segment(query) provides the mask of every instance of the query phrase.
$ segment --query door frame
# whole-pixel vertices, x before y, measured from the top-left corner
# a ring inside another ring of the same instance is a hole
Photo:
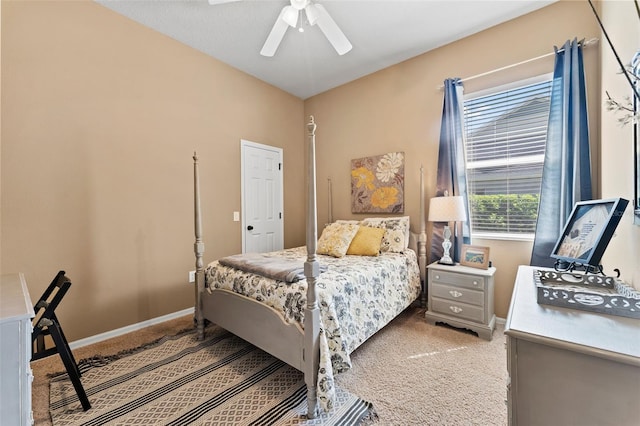
[[[241,231],[242,253],[246,253],[246,220],[245,197],[245,160],[244,148],[249,147],[267,150],[269,151],[276,152],[279,158],[279,162],[282,166],[281,172],[279,175],[278,183],[280,191],[279,209],[282,214],[282,219],[280,223],[278,231],[283,245],[284,247],[284,199],[283,174],[284,170],[283,151],[284,149],[243,139],[240,140],[241,160]]]

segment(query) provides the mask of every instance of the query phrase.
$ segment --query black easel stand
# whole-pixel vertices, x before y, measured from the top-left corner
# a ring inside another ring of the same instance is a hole
[[[32,361],[37,360],[58,353],[62,360],[84,410],[87,411],[91,406],[80,379],[81,373],[54,311],[72,284],[65,275],[65,271],[59,271],[58,273],[34,307],[36,321],[32,334]],[[51,348],[45,348],[45,335],[51,335],[55,346]]]
[[[589,273],[605,275],[603,269],[603,265],[597,265],[583,264],[575,262],[569,262],[562,260],[556,260],[554,265],[554,269],[558,272],[569,272],[569,273],[580,270],[584,271],[585,274],[589,274]]]

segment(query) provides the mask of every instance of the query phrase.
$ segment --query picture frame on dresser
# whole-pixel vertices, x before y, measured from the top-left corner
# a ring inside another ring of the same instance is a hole
[[[628,204],[628,200],[621,198],[611,198],[576,202],[559,238],[552,252],[550,257],[572,264],[589,267],[599,267],[600,261]]]
[[[460,265],[476,268],[483,269],[487,269],[489,265],[489,255],[490,251],[489,247],[470,245],[463,244],[461,252],[460,261]]]

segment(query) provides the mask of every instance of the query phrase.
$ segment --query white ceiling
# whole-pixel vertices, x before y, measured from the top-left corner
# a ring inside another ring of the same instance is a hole
[[[353,45],[353,49],[342,57],[337,54],[317,26],[310,27],[305,22],[304,33],[289,27],[274,57],[262,57],[259,52],[283,6],[289,4],[289,0],[246,0],[211,6],[207,0],[95,0],[101,4],[125,16],[294,95],[302,100],[503,22],[525,14],[553,3],[558,0],[319,0]]]

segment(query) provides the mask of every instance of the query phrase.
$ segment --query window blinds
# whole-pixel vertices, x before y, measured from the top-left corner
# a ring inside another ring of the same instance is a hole
[[[471,211],[472,229],[474,233],[494,233],[527,234],[533,233],[535,229],[549,112],[551,80],[540,82],[464,101],[466,144],[466,154]]]

